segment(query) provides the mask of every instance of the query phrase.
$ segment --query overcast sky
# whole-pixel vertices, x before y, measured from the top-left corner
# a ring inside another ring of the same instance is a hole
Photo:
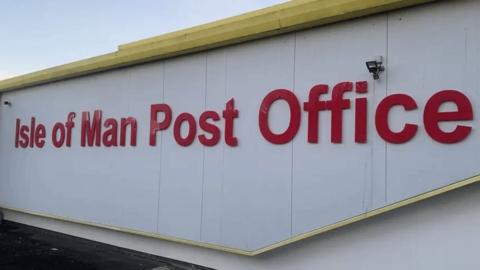
[[[87,0],[77,1],[55,0],[0,0],[0,79],[27,73],[115,51],[118,45],[178,30],[262,8],[288,1],[284,0]]]

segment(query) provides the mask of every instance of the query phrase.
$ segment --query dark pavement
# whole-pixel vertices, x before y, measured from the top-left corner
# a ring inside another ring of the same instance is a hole
[[[155,269],[161,270],[208,269],[201,267],[128,250],[57,233],[44,230],[11,222],[5,221],[0,225],[0,270],[55,270],[59,269],[78,270],[145,270]]]

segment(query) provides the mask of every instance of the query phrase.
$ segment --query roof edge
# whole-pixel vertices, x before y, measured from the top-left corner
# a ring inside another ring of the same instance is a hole
[[[206,50],[277,35],[369,15],[439,0],[294,0],[288,2],[206,24],[126,44],[120,45],[118,51],[19,76],[0,81],[0,92],[8,91],[94,73],[136,64],[183,55]]]

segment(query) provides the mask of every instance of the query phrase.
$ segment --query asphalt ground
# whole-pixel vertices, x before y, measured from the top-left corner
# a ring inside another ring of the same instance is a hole
[[[154,270],[182,270],[187,269],[204,270],[209,269],[201,267],[142,253],[124,249],[100,243],[66,235],[7,221],[3,221],[0,225],[0,270],[58,270],[62,269],[75,270]]]

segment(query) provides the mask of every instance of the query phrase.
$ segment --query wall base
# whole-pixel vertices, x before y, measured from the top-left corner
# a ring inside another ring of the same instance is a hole
[[[297,269],[307,270],[312,269],[391,269],[395,270],[412,269],[477,269],[477,252],[480,248],[480,182],[447,193],[367,219],[257,256],[251,257],[213,250],[157,239],[36,216],[12,211],[4,210],[5,219],[16,222],[104,243],[154,255],[222,270],[251,269],[259,270],[266,269],[284,270]]]

